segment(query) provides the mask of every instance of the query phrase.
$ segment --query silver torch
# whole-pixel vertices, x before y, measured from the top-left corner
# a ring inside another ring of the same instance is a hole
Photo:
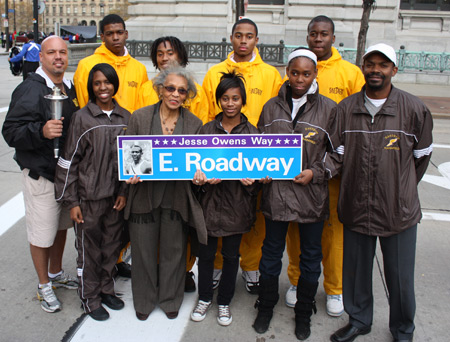
[[[55,86],[52,93],[43,97],[51,101],[51,118],[54,120],[60,120],[62,116],[62,111],[63,101],[68,98],[68,96],[61,94],[61,92],[60,88]],[[53,139],[54,143],[54,157],[57,158],[59,157],[59,138],[55,138]]]

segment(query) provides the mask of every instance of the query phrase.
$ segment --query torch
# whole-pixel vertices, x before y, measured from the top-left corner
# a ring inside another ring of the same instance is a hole
[[[63,101],[69,97],[61,94],[61,89],[55,86],[52,93],[43,97],[51,101],[51,118],[54,120],[60,120],[62,115],[62,109]],[[53,139],[54,145],[54,157],[58,159],[59,153],[59,138],[55,138]]]

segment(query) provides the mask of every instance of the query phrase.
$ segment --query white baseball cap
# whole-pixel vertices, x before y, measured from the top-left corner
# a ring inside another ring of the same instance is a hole
[[[390,46],[386,44],[382,43],[381,43],[370,46],[367,50],[366,52],[363,56],[363,60],[364,59],[369,55],[373,53],[378,52],[386,56],[389,60],[393,62],[395,66],[397,65],[397,61],[396,54],[395,50]]]

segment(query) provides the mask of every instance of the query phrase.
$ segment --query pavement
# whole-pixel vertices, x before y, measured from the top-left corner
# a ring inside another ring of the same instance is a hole
[[[287,255],[283,260],[283,270],[280,279],[280,300],[276,307],[270,328],[266,334],[256,334],[251,326],[257,313],[253,306],[257,296],[247,294],[240,271],[237,278],[236,293],[231,306],[234,322],[228,327],[219,326],[216,321],[217,306],[215,304],[203,322],[198,323],[190,321],[189,316],[197,298],[196,293],[186,294],[179,316],[176,320],[168,320],[160,309],[156,309],[144,323],[135,318],[131,293],[131,281],[123,278],[116,279],[116,290],[125,301],[125,308],[119,312],[110,311],[111,318],[104,322],[97,322],[83,314],[76,291],[60,289],[55,292],[63,304],[63,311],[51,315],[42,311],[36,296],[37,279],[29,254],[21,193],[20,171],[13,159],[13,150],[0,139],[0,239],[0,301],[2,305],[0,312],[0,341],[84,341],[92,342],[107,341],[162,341],[166,342],[229,341],[244,342],[297,341],[294,332],[294,312],[284,304],[284,295],[290,285],[286,275]],[[434,119],[434,150],[428,170],[419,187],[419,191],[424,217],[418,229],[415,282],[417,304],[415,341],[448,341],[448,313],[450,309],[450,249],[450,121],[450,87],[439,85],[399,84],[395,85],[422,98],[432,111]],[[359,337],[355,341],[392,341],[388,326],[389,304],[384,282],[382,253],[378,249],[373,271],[374,313],[372,332],[368,335]],[[312,333],[308,341],[327,341],[333,332],[347,323],[349,317],[345,314],[336,318],[328,316],[325,310],[326,298],[321,279],[318,293],[316,297],[318,312],[312,318]],[[6,56],[0,56],[0,119],[2,125],[12,92],[21,81],[21,77],[11,76]],[[64,269],[74,275],[76,255],[73,232],[69,231],[63,263]],[[147,60],[144,64],[152,71],[151,63]],[[69,79],[74,73],[67,73]],[[203,75],[196,75],[199,81]]]

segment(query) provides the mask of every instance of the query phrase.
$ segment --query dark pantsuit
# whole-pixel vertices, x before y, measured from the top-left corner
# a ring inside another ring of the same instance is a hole
[[[154,221],[146,223],[138,223],[128,222],[131,242],[132,270],[132,289],[134,306],[136,311],[143,314],[150,314],[157,305],[166,313],[178,311],[182,303],[184,295],[184,286],[186,270],[186,254],[187,232],[179,216],[172,210],[159,208],[152,211]],[[159,279],[158,276],[158,246],[159,248]]]
[[[320,276],[321,270],[320,264],[322,259],[321,240],[324,221],[313,223],[298,223],[298,227],[300,235],[300,246],[301,250],[300,261],[300,265],[301,277],[312,283],[317,282]],[[259,268],[262,279],[268,279],[274,277],[279,277],[282,267],[282,259],[285,247],[287,230],[290,222],[273,221],[266,218],[266,234],[262,249],[262,256]]]
[[[114,288],[113,272],[120,250],[120,239],[123,227],[123,211],[119,212],[113,208],[115,201],[113,197],[96,201],[82,201],[80,207],[83,215],[84,223],[80,224],[75,224],[76,242],[76,246],[78,253],[77,261],[79,284],[78,292],[82,301],[85,312],[90,312],[100,307],[101,303],[100,293],[115,295]]]
[[[219,286],[217,301],[219,305],[229,305],[234,295],[235,289],[236,277],[239,266],[239,250],[242,234],[236,234],[230,236],[222,237],[222,244],[221,253],[223,257],[223,264],[221,280]],[[218,237],[214,237],[208,236],[208,245],[199,244],[199,258],[198,262],[199,276],[199,300],[210,302],[213,298],[213,290],[212,285],[214,266],[214,261],[217,248]]]
[[[385,278],[389,294],[390,313],[389,324],[390,330],[394,338],[401,339],[408,339],[412,337],[414,329],[414,318],[416,309],[414,287],[414,273],[417,229],[416,225],[400,233],[389,237],[379,237],[383,258]],[[350,317],[350,323],[359,328],[372,326],[373,314],[373,306],[372,283],[373,263],[376,247],[377,237],[353,232],[344,226],[344,251],[343,274],[343,297],[345,310]]]

